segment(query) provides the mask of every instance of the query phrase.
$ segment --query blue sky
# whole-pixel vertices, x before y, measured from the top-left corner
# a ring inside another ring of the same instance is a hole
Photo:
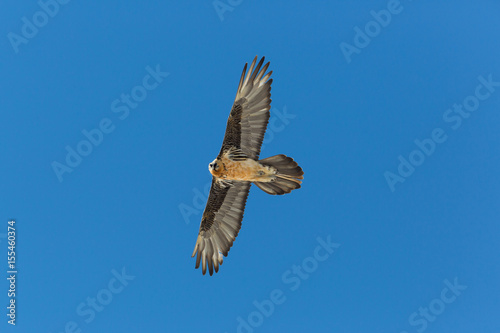
[[[438,3],[423,0],[278,2],[232,0],[169,3],[120,1],[43,1],[4,2],[1,18],[0,141],[0,241],[3,276],[7,277],[7,221],[16,218],[16,328],[7,323],[8,281],[0,282],[2,332],[327,332],[497,332],[500,327],[499,243],[500,187],[500,58],[498,13],[500,5],[497,1]],[[271,120],[261,157],[283,153],[293,157],[305,171],[304,187],[284,196],[271,196],[252,186],[241,231],[218,274],[203,277],[191,256],[206,198],[205,186],[211,179],[206,165],[218,154],[243,65],[257,55],[267,57],[273,71]]]

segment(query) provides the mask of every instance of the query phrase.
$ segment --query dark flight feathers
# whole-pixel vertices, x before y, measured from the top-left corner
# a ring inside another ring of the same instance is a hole
[[[251,184],[250,182],[242,182],[224,181],[213,177],[210,193],[205,210],[203,214],[198,237],[192,257],[197,253],[196,264],[197,269],[201,262],[203,274],[206,274],[207,266],[211,276],[215,267],[215,272],[218,272],[219,266],[222,262],[222,255],[227,256],[230,249],[240,229],[247,198]]]
[[[270,95],[272,79],[269,79],[273,71],[265,74],[269,66],[269,62],[262,67],[265,58],[263,57],[255,67],[257,58],[256,56],[249,69],[248,74],[246,73],[247,63],[244,68],[240,80],[235,100],[228,119],[223,144],[219,156],[232,147],[235,147],[242,150],[248,157],[256,160],[259,156],[262,143],[270,115],[271,93]]]

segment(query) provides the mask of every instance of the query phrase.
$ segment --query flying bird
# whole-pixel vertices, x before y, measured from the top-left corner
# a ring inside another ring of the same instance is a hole
[[[269,62],[262,67],[266,57],[262,57],[258,64],[256,55],[247,73],[247,64],[244,66],[234,102],[229,116],[221,150],[217,157],[208,167],[212,177],[212,182],[210,192],[205,209],[203,213],[198,235],[192,257],[196,256],[196,269],[201,263],[203,275],[208,270],[211,275],[219,270],[219,265],[223,263],[223,256],[227,256],[230,249],[240,230],[247,198],[252,182],[264,192],[274,195],[283,195],[301,187],[304,172],[293,159],[282,154],[259,160],[260,150],[270,115],[271,91],[272,79],[269,79],[273,71],[266,72],[269,66]]]

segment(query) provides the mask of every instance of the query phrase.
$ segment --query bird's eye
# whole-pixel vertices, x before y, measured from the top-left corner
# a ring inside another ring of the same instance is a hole
[[[214,166],[213,166],[216,171],[218,167],[218,164],[216,163],[214,163]]]

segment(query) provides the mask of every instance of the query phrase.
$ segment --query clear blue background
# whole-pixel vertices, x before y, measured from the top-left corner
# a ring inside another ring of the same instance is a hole
[[[442,119],[444,111],[474,93],[480,75],[500,82],[498,1],[440,3],[425,0],[400,2],[402,10],[348,64],[339,46],[342,42],[353,44],[355,25],[363,29],[373,18],[369,11],[387,9],[387,1],[243,1],[219,17],[211,1],[154,2],[114,1],[70,1],[16,52],[6,36],[11,32],[20,34],[24,15],[30,20],[41,7],[34,1],[4,1],[0,17],[0,212],[1,276],[6,276],[6,232],[8,218],[17,219],[17,327],[6,324],[7,280],[0,282],[2,332],[62,332],[71,320],[84,332],[237,332],[238,317],[246,319],[256,309],[252,302],[266,300],[273,289],[283,290],[286,299],[254,332],[415,332],[423,327],[409,324],[408,317],[440,296],[447,278],[468,288],[424,329],[428,332],[497,332],[500,328],[499,195],[500,87],[455,131]],[[217,275],[203,277],[191,256],[204,203],[199,194],[211,179],[206,166],[218,154],[242,67],[256,55],[265,55],[273,69],[272,118],[284,110],[295,117],[267,136],[262,158],[282,152],[295,158],[305,170],[304,187],[285,196],[270,196],[252,186],[240,234]],[[397,183],[392,193],[384,177],[385,171],[397,172],[399,154],[407,158],[416,147],[413,140],[428,138],[434,128],[442,128],[448,137],[404,183]],[[59,183],[50,163],[64,163],[67,145],[74,148],[84,137],[81,131],[94,129],[104,117],[111,119],[116,128]],[[110,109],[113,101],[142,83],[148,65],[171,74],[123,121]],[[328,237],[341,246],[294,291],[281,278],[288,269],[313,255],[317,237]],[[79,304],[108,287],[114,269],[136,277],[89,322],[75,312]],[[185,206],[194,209],[188,217],[180,212]]]

